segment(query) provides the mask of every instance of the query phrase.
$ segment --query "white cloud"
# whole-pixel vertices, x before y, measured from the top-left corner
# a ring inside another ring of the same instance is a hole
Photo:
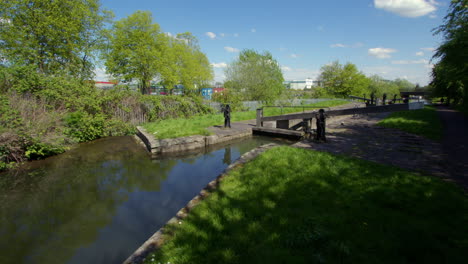
[[[371,75],[376,74],[381,76],[386,79],[391,80],[398,78],[405,78],[414,83],[418,83],[421,85],[426,85],[430,80],[430,69],[424,65],[424,67],[418,65],[416,66],[409,66],[405,67],[393,66],[366,66],[362,68],[363,72],[367,75]]]
[[[224,33],[220,33],[219,36],[221,37],[225,37],[227,35]]]
[[[239,49],[227,46],[223,48],[225,49],[225,50],[232,53],[239,52]]]
[[[429,61],[425,59],[421,59],[419,60],[401,60],[393,61],[390,63],[395,64],[405,65],[410,64],[428,64],[429,62]]]
[[[438,18],[437,17],[437,15],[433,14],[432,14],[428,16],[432,19]]]
[[[418,17],[430,14],[430,13],[435,11],[436,9],[437,2],[433,0],[374,0],[374,4],[375,8],[382,9],[401,16],[408,17]]]
[[[300,56],[297,54],[290,54],[290,57],[293,58],[297,58]]]
[[[221,62],[219,63],[212,63],[210,64],[214,67],[212,68],[223,68],[227,67],[227,64],[225,62]]]
[[[287,66],[282,66],[281,69],[286,72],[292,71],[292,68],[291,68]]]
[[[416,52],[415,55],[418,56],[424,56],[424,52],[420,51],[418,52]]]
[[[430,47],[426,47],[424,48],[420,48],[421,50],[431,52],[435,51],[435,48]]]
[[[205,35],[209,37],[211,39],[215,39],[216,38],[216,34],[212,32],[206,32]]]
[[[252,33],[256,33],[256,29],[254,28],[252,28],[251,31]]]
[[[330,47],[335,48],[344,48],[348,46],[340,43],[337,43],[335,44],[330,45]]]
[[[390,54],[396,52],[397,50],[389,48],[383,48],[379,47],[377,48],[372,48],[368,50],[368,54],[377,58],[382,59],[390,58],[391,57]]]

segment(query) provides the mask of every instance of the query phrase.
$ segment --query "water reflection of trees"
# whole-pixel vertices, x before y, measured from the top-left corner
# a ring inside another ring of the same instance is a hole
[[[109,224],[116,210],[117,206],[128,199],[128,194],[136,190],[149,191],[159,190],[161,181],[165,179],[176,162],[169,160],[162,163],[152,163],[145,152],[135,147],[133,143],[127,137],[119,141],[106,141],[85,145],[65,155],[58,156],[46,161],[44,169],[29,171],[24,177],[37,179],[12,190],[3,193],[0,210],[0,263],[20,263],[24,261],[35,263],[62,263],[71,257],[77,248],[91,243],[97,238],[99,229]]]
[[[83,144],[78,148],[61,155],[36,163],[32,163],[19,174],[13,184],[0,185],[0,263],[64,263],[76,253],[78,248],[84,248],[94,243],[100,235],[99,231],[110,225],[120,204],[128,201],[131,192],[144,191],[150,192],[159,190],[163,181],[172,188],[160,202],[160,206],[171,207],[176,211],[193,196],[184,192],[197,184],[195,192],[204,187],[201,178],[192,176],[197,173],[208,179],[207,175],[211,174],[215,171],[221,172],[225,166],[221,166],[223,162],[233,161],[243,153],[266,142],[261,140],[244,139],[236,142],[236,146],[223,145],[217,147],[217,151],[211,148],[202,153],[195,153],[191,156],[150,160],[144,149],[140,148],[128,137],[98,140],[94,142]],[[190,177],[175,176],[168,179],[169,174],[179,173]],[[200,163],[196,172],[191,164]],[[159,212],[163,214],[170,212]]]

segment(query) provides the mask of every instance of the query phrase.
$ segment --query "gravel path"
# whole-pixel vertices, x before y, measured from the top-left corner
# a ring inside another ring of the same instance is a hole
[[[442,144],[420,136],[408,133],[395,129],[381,127],[376,125],[377,122],[387,116],[390,113],[374,114],[342,117],[340,120],[331,121],[327,126],[327,143],[318,143],[306,140],[294,144],[294,146],[309,149],[347,155],[379,163],[391,165],[410,170],[439,177],[448,181],[454,181],[461,183],[447,170],[446,161]],[[467,158],[468,154],[463,157]],[[466,189],[468,186],[463,185]]]
[[[443,165],[445,169],[450,175],[451,179],[463,186],[466,189],[468,189],[468,118],[461,113],[443,106],[438,106],[437,111],[444,127],[444,132],[442,142],[443,150],[445,161]]]

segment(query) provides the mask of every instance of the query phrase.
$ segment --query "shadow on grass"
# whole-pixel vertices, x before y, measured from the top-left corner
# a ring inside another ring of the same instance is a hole
[[[222,182],[220,188],[192,211],[189,217],[179,225],[169,226],[166,245],[147,259],[147,263],[169,262],[174,263],[461,263],[468,258],[468,198],[458,187],[433,178],[419,176],[396,168],[350,158],[312,151],[283,147],[268,151],[241,169],[232,172]]]

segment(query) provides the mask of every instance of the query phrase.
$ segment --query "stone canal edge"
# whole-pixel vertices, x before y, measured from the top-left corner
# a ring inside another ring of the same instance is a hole
[[[172,224],[176,224],[186,218],[189,214],[189,212],[205,199],[214,191],[218,188],[222,179],[226,177],[231,170],[239,167],[255,158],[262,153],[269,149],[279,145],[272,143],[270,143],[254,149],[244,154],[238,159],[230,165],[214,180],[207,184],[205,188],[201,190],[201,192],[186,204],[186,206],[179,210],[176,215],[172,218],[162,227],[155,233],[126,260],[123,264],[131,264],[142,263],[149,253],[158,249],[164,244],[164,235],[165,227]]]

